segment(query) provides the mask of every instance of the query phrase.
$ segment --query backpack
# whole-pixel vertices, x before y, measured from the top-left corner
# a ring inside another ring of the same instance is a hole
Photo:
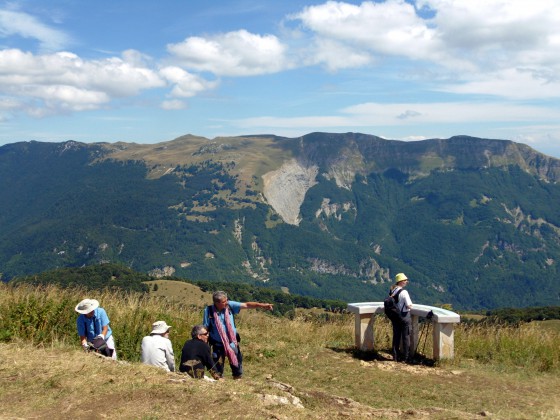
[[[98,336],[91,341],[87,342],[88,347],[88,351],[95,352],[107,357],[112,357],[114,350],[109,348],[105,339]],[[82,318],[82,322],[84,330],[87,331],[87,327],[86,323],[85,318]],[[98,318],[94,318],[94,322],[98,322]],[[101,324],[98,325],[102,328]],[[77,318],[80,319],[81,317]]]
[[[397,291],[394,295],[389,294],[389,295],[384,301],[384,311],[387,317],[392,321],[401,320],[401,312],[398,307],[397,303],[398,303],[399,294],[403,291],[402,287],[401,289]]]
[[[107,357],[111,357],[113,352],[113,350],[108,348],[106,340],[100,337],[96,337],[95,339],[88,343],[90,351],[101,354],[102,355]]]

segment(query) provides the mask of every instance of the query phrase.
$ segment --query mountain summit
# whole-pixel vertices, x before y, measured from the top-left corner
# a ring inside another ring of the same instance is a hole
[[[459,308],[477,309],[504,306],[559,305],[560,291],[557,266],[560,259],[560,160],[544,155],[521,143],[461,136],[412,142],[395,141],[358,133],[312,133],[295,139],[268,135],[208,139],[190,135],[154,145],[123,143],[16,143],[0,147],[0,191],[4,203],[0,210],[0,270],[4,279],[62,266],[76,266],[115,261],[152,275],[185,277],[197,280],[226,280],[265,284],[294,293],[353,301],[382,299],[395,273],[403,271],[412,280],[410,288],[413,299],[432,304],[447,303]]]

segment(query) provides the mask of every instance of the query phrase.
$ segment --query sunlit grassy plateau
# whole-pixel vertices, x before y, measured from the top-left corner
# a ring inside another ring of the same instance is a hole
[[[210,294],[185,283],[158,281],[158,289],[148,295],[113,292],[97,292],[86,296],[98,299],[109,314],[119,354],[118,363],[81,352],[75,330],[75,304],[87,295],[84,290],[1,285],[0,290],[0,418],[14,419],[25,418],[115,418],[148,419],[189,418],[258,418],[284,419],[299,418],[464,419],[488,418],[501,419],[560,419],[560,356],[560,333],[558,323],[530,323],[515,327],[464,323],[455,328],[455,359],[432,364],[425,355],[431,355],[430,340],[420,342],[422,364],[416,365],[396,364],[389,360],[390,326],[382,315],[376,321],[376,352],[368,354],[356,351],[353,346],[353,316],[346,314],[324,314],[317,311],[301,311],[289,319],[274,317],[259,311],[243,311],[237,320],[242,339],[245,374],[243,381],[231,381],[228,369],[225,380],[218,382],[196,381],[177,373],[170,374],[139,363],[140,340],[150,331],[152,321],[163,319],[173,327],[171,336],[177,358],[192,326],[201,321],[203,307],[211,301]],[[423,327],[429,337],[430,324]]]

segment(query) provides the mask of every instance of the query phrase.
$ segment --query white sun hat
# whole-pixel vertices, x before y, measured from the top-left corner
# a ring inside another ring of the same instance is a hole
[[[87,314],[91,312],[99,307],[99,303],[97,300],[93,299],[84,299],[75,307],[75,311],[81,314]]]
[[[152,324],[152,330],[150,334],[163,334],[167,332],[172,327],[167,325],[165,321],[157,321]]]

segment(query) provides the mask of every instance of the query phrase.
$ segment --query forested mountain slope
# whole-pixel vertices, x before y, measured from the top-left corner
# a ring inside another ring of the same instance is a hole
[[[415,301],[429,304],[448,303],[457,308],[477,309],[509,306],[558,305],[560,301],[558,266],[560,259],[560,161],[539,153],[525,145],[509,141],[472,138],[463,136],[414,142],[394,141],[357,133],[338,134],[314,133],[301,137],[254,136],[208,139],[189,135],[167,142],[152,145],[21,142],[0,147],[0,271],[4,280],[63,266],[80,266],[103,262],[119,262],[141,272],[200,280],[260,283],[305,295],[354,301],[383,299],[393,275],[402,270],[411,278],[410,290]]]

